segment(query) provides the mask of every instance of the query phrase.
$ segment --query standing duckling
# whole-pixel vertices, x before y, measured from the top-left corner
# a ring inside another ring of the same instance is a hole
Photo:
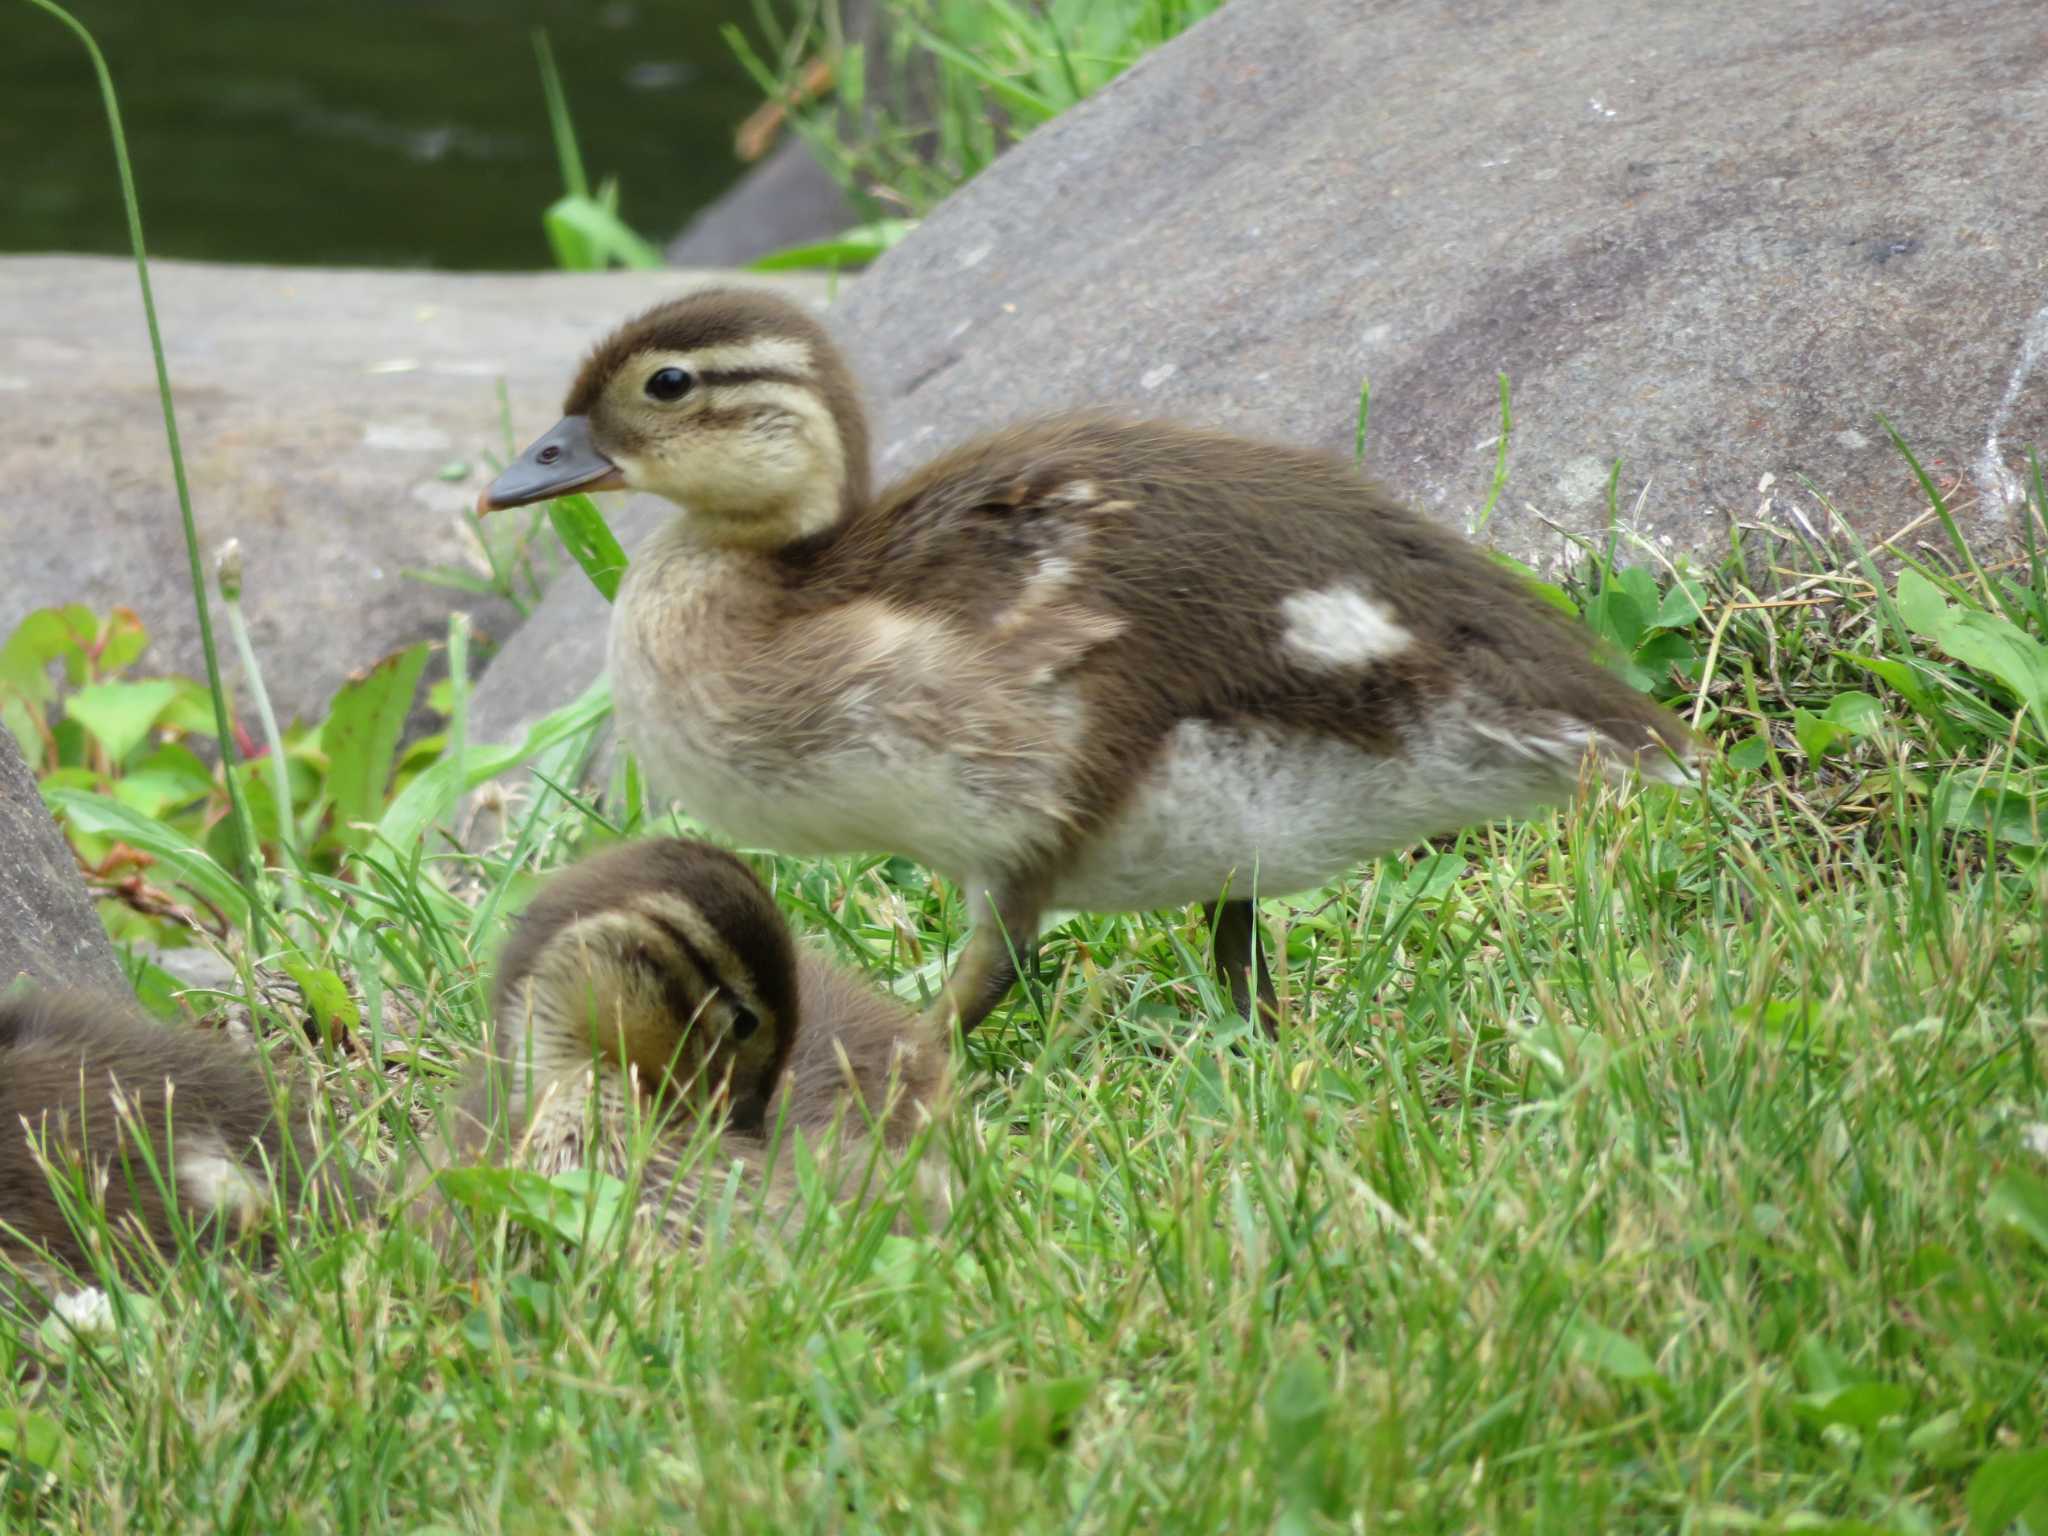
[[[92,996],[48,995],[0,1003],[0,1249],[18,1263],[40,1266],[53,1259],[79,1277],[93,1273],[87,1253],[51,1183],[51,1167],[61,1181],[88,1172],[92,1195],[103,1202],[118,1265],[130,1269],[142,1249],[168,1258],[179,1251],[172,1212],[188,1228],[220,1219],[238,1234],[270,1209],[274,1183],[294,1203],[318,1164],[307,1126],[290,1116],[250,1052],[219,1036],[137,1017],[132,1005]]]
[[[856,1150],[870,1132],[895,1153],[939,1103],[948,1082],[947,1043],[928,1037],[916,1014],[793,940],[767,889],[740,859],[706,843],[664,838],[615,845],[552,877],[520,917],[495,978],[491,1057],[461,1100],[455,1136],[457,1154],[470,1159],[510,1149],[522,1163],[548,1173],[579,1165],[623,1174],[634,1119],[650,1116],[656,1128],[646,1200],[688,1219],[691,1189],[671,1189],[672,1171],[707,1112],[727,1114],[719,1151],[766,1179],[770,1205],[789,1203],[792,1154],[779,1144],[791,1131],[813,1138],[841,1129],[840,1175],[850,1185],[867,1166]]]
[[[619,328],[582,366],[559,421],[484,492],[480,512],[578,490],[624,488],[663,495],[681,511],[637,552],[612,612],[610,660],[618,727],[659,791],[732,839],[800,855],[880,850],[913,857],[963,886],[975,927],[934,1015],[969,1029],[1002,999],[1046,909],[1128,910],[1208,902],[1219,961],[1240,1010],[1273,1005],[1251,897],[1302,890],[1431,835],[1533,809],[1567,795],[1585,758],[1681,780],[1692,742],[1677,720],[1596,664],[1586,637],[1474,546],[1399,504],[1339,458],[1179,425],[1077,416],[1019,425],[956,448],[877,497],[870,489],[868,430],[848,366],[820,325],[799,306],[765,292],[712,289],[667,302]]]

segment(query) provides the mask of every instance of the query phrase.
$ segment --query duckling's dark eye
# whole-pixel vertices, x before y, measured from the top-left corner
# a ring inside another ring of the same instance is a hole
[[[687,371],[678,367],[665,367],[652,374],[646,382],[645,391],[649,397],[662,402],[673,402],[683,397],[694,385],[694,377]]]
[[[732,1039],[742,1042],[753,1036],[759,1028],[759,1018],[752,1010],[743,1007],[735,1009],[730,1022],[730,1031]]]

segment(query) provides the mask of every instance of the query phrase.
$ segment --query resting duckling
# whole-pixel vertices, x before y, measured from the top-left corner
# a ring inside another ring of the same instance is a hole
[[[50,1181],[86,1172],[116,1243],[115,1264],[131,1270],[143,1249],[167,1258],[178,1253],[177,1229],[222,1220],[238,1235],[271,1209],[273,1183],[282,1184],[288,1202],[295,1202],[318,1167],[308,1127],[291,1116],[249,1051],[221,1036],[145,1020],[128,1004],[93,996],[50,995],[0,1002],[0,1250],[16,1263],[41,1268],[52,1260],[82,1278],[94,1273],[87,1253]]]
[[[1339,458],[1191,427],[1080,416],[1021,424],[956,448],[877,497],[870,489],[868,431],[849,368],[821,326],[799,306],[761,291],[707,290],[667,302],[626,324],[594,350],[568,393],[564,417],[483,492],[480,513],[578,490],[623,488],[660,494],[682,510],[637,552],[613,608],[609,654],[618,727],[658,791],[731,839],[800,855],[881,850],[915,858],[963,886],[975,927],[934,1014],[969,1029],[1002,999],[1046,909],[1128,910],[1208,902],[1219,961],[1241,1011],[1256,994],[1274,1018],[1251,896],[1298,892],[1420,839],[1563,799],[1586,759],[1681,780],[1692,742],[1678,721],[1597,664],[1585,636],[1474,546],[1401,505]]]
[[[547,1173],[581,1165],[623,1174],[635,1119],[652,1118],[655,1142],[643,1201],[687,1221],[697,1179],[734,1160],[764,1181],[769,1205],[787,1205],[792,1192],[790,1132],[814,1139],[841,1132],[835,1169],[847,1189],[866,1173],[868,1137],[897,1153],[938,1104],[948,1081],[947,1043],[926,1036],[916,1014],[792,939],[787,924],[758,877],[736,856],[702,842],[664,838],[616,845],[553,875],[521,916],[495,978],[491,1058],[465,1094],[458,1113],[457,1153],[469,1160],[512,1152],[522,1164]],[[673,1168],[706,1118],[725,1114],[719,1158],[675,1187]]]

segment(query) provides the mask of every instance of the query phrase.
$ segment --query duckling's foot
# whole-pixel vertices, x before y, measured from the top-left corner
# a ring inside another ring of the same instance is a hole
[[[1220,980],[1228,986],[1237,1011],[1248,1019],[1262,1023],[1269,1037],[1277,1037],[1280,1011],[1276,992],[1264,951],[1254,903],[1248,898],[1204,903],[1204,911],[1212,932],[1214,963]],[[1254,1012],[1253,993],[1258,1007]]]

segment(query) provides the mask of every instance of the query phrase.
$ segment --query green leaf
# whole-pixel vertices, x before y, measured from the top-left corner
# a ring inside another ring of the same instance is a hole
[[[2048,648],[2001,616],[1979,611],[1963,611],[1950,616],[1937,640],[1941,647],[1958,660],[1997,679],[2032,710],[2037,725],[2048,731]]]
[[[577,1169],[550,1178],[522,1168],[464,1167],[441,1169],[435,1180],[449,1196],[482,1212],[505,1217],[539,1235],[557,1238],[573,1245],[606,1246],[629,1214],[624,1182],[608,1175]]]
[[[282,960],[282,966],[298,986],[326,1038],[330,1041],[346,1038],[360,1027],[360,1012],[346,985],[336,972],[299,957],[288,956]]]
[[[1943,825],[1995,837],[1998,843],[2023,847],[2048,847],[2048,797],[2039,797],[2014,789],[1994,785],[1969,788],[1954,778],[1945,779],[1935,797]]]
[[[1024,1381],[1010,1390],[997,1405],[980,1416],[974,1427],[975,1440],[986,1450],[999,1450],[1025,1464],[1039,1464],[1067,1438],[1072,1420],[1093,1390],[1094,1380],[1083,1375]]]
[[[1292,1464],[1322,1436],[1332,1404],[1332,1392],[1327,1365],[1316,1354],[1306,1353],[1295,1356],[1282,1365],[1266,1392],[1264,1401],[1269,1453],[1274,1463],[1283,1468]]]
[[[85,680],[88,650],[96,640],[97,622],[89,609],[76,604],[65,607],[35,610],[25,616],[0,649],[0,687],[38,703],[47,703],[55,697],[55,686],[46,674],[51,662],[64,661],[67,679],[75,685]]]
[[[572,271],[601,271],[615,264],[629,268],[653,270],[664,265],[660,251],[624,223],[603,201],[586,196],[566,195],[543,213],[543,226],[559,266]]]
[[[339,834],[344,842],[357,846],[363,834],[353,828],[376,820],[384,810],[399,741],[432,646],[422,643],[389,657],[343,686],[335,696],[321,738],[329,758],[328,789],[333,798]]]
[[[588,495],[574,494],[549,501],[547,513],[560,541],[608,603],[613,602],[629,559],[593,501]]]
[[[1630,1337],[1587,1319],[1579,1318],[1572,1325],[1568,1339],[1569,1347],[1575,1356],[1598,1373],[1628,1384],[1647,1388],[1668,1396],[1672,1390],[1667,1380],[1657,1371],[1649,1354]]]
[[[136,613],[127,607],[116,606],[109,615],[104,634],[100,637],[96,666],[102,676],[124,669],[139,657],[148,646],[149,635]]]
[[[1839,694],[1831,700],[1823,717],[1830,724],[1853,736],[1866,737],[1877,734],[1883,726],[1883,706],[1873,695],[1852,691]]]
[[[1670,629],[1683,629],[1706,621],[1706,594],[1691,578],[1681,575],[1663,595],[1652,622],[1655,627]]]
[[[2048,1255],[2048,1184],[2031,1174],[2018,1169],[2010,1169],[1996,1181],[1985,1201],[1984,1215],[1991,1223],[2019,1230]]]
[[[44,802],[81,832],[117,838],[157,858],[160,869],[220,911],[236,926],[247,922],[247,898],[240,884],[226,869],[172,824],[147,817],[107,796],[88,791],[55,787],[46,782],[43,787]]]
[[[111,682],[88,685],[65,699],[65,714],[85,727],[116,764],[123,762],[142,741],[181,688],[175,680],[160,679],[132,682]]]
[[[1886,1382],[1862,1382],[1850,1386],[1804,1394],[1794,1400],[1794,1410],[1817,1428],[1840,1423],[1865,1434],[1875,1428],[1885,1419],[1905,1412],[1911,1402],[1911,1394],[1906,1387]]]
[[[1770,750],[1768,739],[1760,733],[1736,743],[1727,749],[1726,760],[1737,769],[1747,772],[1753,772],[1761,769],[1769,762]]]
[[[1987,1458],[1973,1475],[1965,1495],[1971,1536],[1999,1536],[2023,1515],[2033,1536],[2048,1532],[2048,1447],[1998,1453]]]
[[[459,757],[446,757],[411,780],[387,809],[378,825],[378,838],[401,851],[411,848],[433,823],[452,810],[461,797],[500,774],[594,726],[608,714],[612,703],[609,678],[601,676],[575,701],[536,723],[518,745],[470,748]]]
[[[39,1411],[17,1405],[0,1422],[0,1453],[10,1460],[58,1473],[70,1473],[73,1469],[73,1457],[60,1420]]]
[[[757,258],[748,264],[748,269],[761,272],[866,266],[899,242],[916,227],[918,221],[909,219],[882,219],[846,230],[828,240],[782,248]]]
[[[1948,602],[1938,587],[1916,571],[1909,568],[1900,572],[1896,589],[1896,601],[1902,618],[1913,633],[1929,641],[1938,641],[1948,612]]]
[[[1814,713],[1803,708],[1794,708],[1793,721],[1795,737],[1802,751],[1808,759],[1817,761],[1843,733],[1838,727]]]
[[[1910,663],[1886,657],[1877,657],[1837,650],[1829,653],[1835,658],[1871,672],[1904,697],[1922,715],[1932,716],[1935,712],[1933,695],[1920,675]]]

